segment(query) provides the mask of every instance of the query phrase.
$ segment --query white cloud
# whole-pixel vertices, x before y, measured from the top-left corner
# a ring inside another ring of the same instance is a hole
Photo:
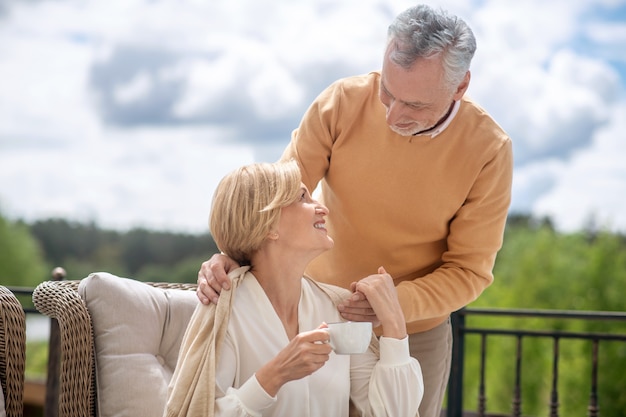
[[[582,54],[574,51],[581,29],[574,24],[589,5],[583,2],[568,8],[561,2],[552,3],[538,16],[532,12],[535,2],[522,2],[513,6],[508,2],[496,2],[493,8],[486,8],[476,13],[477,21],[482,22],[478,29],[479,44],[476,59],[472,67],[473,77],[469,93],[479,101],[512,136],[515,144],[516,163],[518,168],[542,159],[546,163],[552,158],[566,159],[575,151],[590,145],[593,132],[606,121],[608,113],[618,97],[624,98],[623,82],[613,67],[596,57]],[[558,12],[563,25],[554,25],[551,16]]]
[[[301,87],[293,77],[290,69],[281,64],[279,58],[275,56],[273,51],[257,41],[231,43],[232,52],[226,51],[216,59],[210,61],[198,59],[183,64],[189,67],[186,75],[184,93],[173,109],[175,115],[185,118],[192,118],[216,111],[227,101],[236,97],[242,97],[251,106],[260,117],[271,119],[289,113],[294,106],[303,106],[303,92]]]
[[[555,187],[547,194],[538,200],[533,208],[535,212],[552,218],[560,229],[571,231],[579,229],[592,219],[598,227],[626,231],[626,165],[623,160],[626,150],[626,143],[624,135],[626,131],[626,104],[622,103],[611,111],[609,124],[595,134],[593,144],[589,149],[579,152],[567,163],[556,170]]]
[[[78,145],[70,153],[65,149],[52,149],[15,153],[9,158],[0,157],[0,176],[3,180],[1,207],[28,220],[52,217],[61,217],[87,222],[94,221],[102,226],[123,229],[142,226],[163,230],[205,232],[211,194],[221,177],[242,164],[253,162],[253,155],[249,147],[222,145],[224,133],[207,129],[143,129],[130,132],[112,130],[103,132],[99,140],[91,145]]]
[[[148,72],[140,72],[133,77],[129,82],[124,85],[117,86],[114,92],[114,96],[119,103],[124,104],[128,104],[146,97],[148,95],[154,84],[152,77]]]
[[[228,94],[228,91],[235,90],[236,84],[236,80],[234,74],[231,70],[231,66],[227,59],[221,59],[216,62],[207,62],[203,60],[199,60],[189,63],[186,85],[181,98],[175,105],[173,109],[174,114],[183,118],[187,118],[196,116],[202,113],[207,106],[211,111],[211,107],[219,105],[219,97]]]
[[[594,96],[600,103],[593,103],[601,106],[595,111],[606,113],[607,109],[601,105],[609,104],[616,99],[616,96],[620,88],[620,83],[619,76],[615,70],[607,64],[597,59],[592,59],[581,56],[567,49],[561,49],[556,53],[551,61],[550,72],[553,76],[555,80],[560,80],[562,85],[572,87],[576,90],[574,95],[587,95]]]
[[[277,158],[311,99],[334,78],[379,68],[388,25],[396,14],[415,3],[408,0],[233,1],[115,0],[97,2],[43,1],[9,3],[0,28],[0,201],[2,213],[30,220],[58,215],[118,228],[142,226],[166,229],[204,231],[210,195],[221,175],[244,163]],[[551,216],[559,226],[569,230],[582,226],[591,215],[626,232],[624,154],[625,75],[613,66],[624,61],[625,21],[604,22],[597,8],[623,6],[623,0],[488,1],[443,0],[430,3],[451,10],[466,19],[476,33],[479,47],[472,68],[471,95],[490,112],[514,139],[516,163],[513,208]]]
[[[547,161],[544,160],[537,163],[530,163],[515,170],[512,193],[512,211],[518,214],[531,213],[534,209],[533,205],[536,200],[554,187],[558,174],[563,168],[563,162],[557,160],[553,158]]]
[[[0,48],[3,52],[0,56],[0,111],[0,143],[9,140],[66,143],[76,140],[72,136],[89,127],[94,123],[94,116],[86,92],[86,73],[91,57],[90,50],[83,45],[67,42],[54,37],[22,36],[20,25],[0,25]]]
[[[290,109],[296,106],[300,106],[304,97],[304,93],[298,84],[293,78],[288,70],[274,61],[264,64],[258,69],[256,78],[252,80],[248,88],[249,94],[260,116],[265,118],[272,119],[289,113]]]

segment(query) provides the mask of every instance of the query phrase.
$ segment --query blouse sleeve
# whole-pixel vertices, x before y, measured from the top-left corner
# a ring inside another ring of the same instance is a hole
[[[374,416],[413,417],[417,416],[418,408],[423,396],[424,388],[423,378],[419,362],[409,354],[408,336],[401,340],[383,337],[380,338],[380,360],[370,351],[362,355],[352,355],[351,360],[351,400],[360,411],[366,416]]]
[[[238,388],[234,388],[236,366],[218,366],[216,373],[216,385],[215,416],[218,417],[230,416],[235,417],[261,417],[264,410],[273,405],[276,401],[276,397],[272,397],[263,389],[254,375],[245,382]],[[233,346],[228,337],[226,337],[222,346],[219,363],[226,364],[235,364],[237,361]]]

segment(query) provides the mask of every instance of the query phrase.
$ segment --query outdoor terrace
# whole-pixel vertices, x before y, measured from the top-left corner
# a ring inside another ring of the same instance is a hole
[[[443,415],[449,417],[558,416],[568,417],[575,414],[563,414],[572,392],[566,397],[561,393],[573,387],[561,388],[561,377],[570,365],[572,344],[577,344],[576,351],[587,352],[576,356],[576,362],[584,362],[588,372],[578,376],[580,382],[575,388],[574,397],[587,399],[585,407],[574,411],[577,416],[600,417],[602,409],[614,409],[610,406],[619,399],[611,395],[603,396],[601,387],[615,385],[611,371],[617,370],[622,376],[626,370],[626,312],[539,310],[465,308],[452,315],[454,342],[452,369]],[[26,380],[24,417],[34,416],[57,417],[57,405],[59,342],[55,320],[51,320],[50,329],[47,378],[45,382]],[[8,287],[18,296],[28,317],[39,314],[30,302],[33,289]],[[530,415],[525,411],[527,403],[545,403],[545,412]],[[492,410],[491,404],[501,404],[503,400],[509,404],[508,410]],[[531,376],[544,382],[527,388],[526,379]],[[603,354],[608,351],[615,353],[611,357],[615,362],[607,365]],[[502,340],[507,340],[506,344],[513,347],[511,352],[502,346]],[[524,347],[536,344],[530,354],[526,353]],[[563,349],[569,349],[568,357],[563,357]],[[594,323],[600,323],[597,330],[586,330],[594,327]],[[494,362],[504,369],[494,370]],[[538,367],[542,371],[540,376],[536,376]],[[625,408],[620,415],[626,415]]]

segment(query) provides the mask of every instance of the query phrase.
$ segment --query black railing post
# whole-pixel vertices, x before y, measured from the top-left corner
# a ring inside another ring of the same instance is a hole
[[[521,334],[517,336],[516,363],[515,380],[515,384],[514,388],[512,406],[512,417],[521,417],[522,413],[521,402],[522,404],[521,388],[522,390],[521,382],[522,360],[522,340],[523,336]]]
[[[44,411],[44,417],[58,417],[58,412],[59,381],[58,380],[60,365],[60,349],[61,343],[58,323],[56,319],[50,318],[50,325],[49,348],[48,357],[47,374],[45,398]],[[63,280],[66,276],[66,272],[63,268],[57,267],[52,272],[52,280],[57,281]]]
[[[478,417],[485,417],[486,413],[486,401],[487,401],[485,385],[486,374],[486,362],[487,340],[487,334],[482,334],[481,337],[480,367],[480,380],[479,384],[478,407]]]
[[[559,350],[559,338],[554,336],[553,343],[553,359],[552,382],[552,387],[550,399],[550,417],[559,417],[558,409],[559,409],[558,379]]]
[[[453,337],[453,342],[451,366],[451,371],[448,386],[447,409],[447,417],[462,417],[463,411],[463,383],[465,332],[464,334],[465,324],[465,316],[462,309],[451,314],[451,322]]]
[[[598,396],[597,392],[598,386],[598,358],[599,340],[595,339],[592,342],[592,356],[591,363],[592,367],[591,372],[591,390],[589,403],[588,410],[588,417],[596,417],[599,415]]]

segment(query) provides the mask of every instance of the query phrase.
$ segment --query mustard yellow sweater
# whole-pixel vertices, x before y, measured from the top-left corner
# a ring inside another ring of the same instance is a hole
[[[493,280],[492,270],[497,252],[500,248],[510,199],[513,165],[511,139],[485,111],[469,99],[464,98],[456,115],[448,127],[436,137],[425,136],[403,137],[390,130],[385,120],[385,109],[378,97],[380,73],[371,73],[339,80],[320,94],[305,114],[282,158],[295,158],[301,166],[304,182],[311,191],[321,182],[321,200],[330,210],[327,222],[329,234],[335,241],[334,248],[315,259],[306,272],[314,279],[348,288],[351,282],[376,272],[381,264],[394,277],[409,333],[421,332],[437,326],[452,312],[475,300]]]

